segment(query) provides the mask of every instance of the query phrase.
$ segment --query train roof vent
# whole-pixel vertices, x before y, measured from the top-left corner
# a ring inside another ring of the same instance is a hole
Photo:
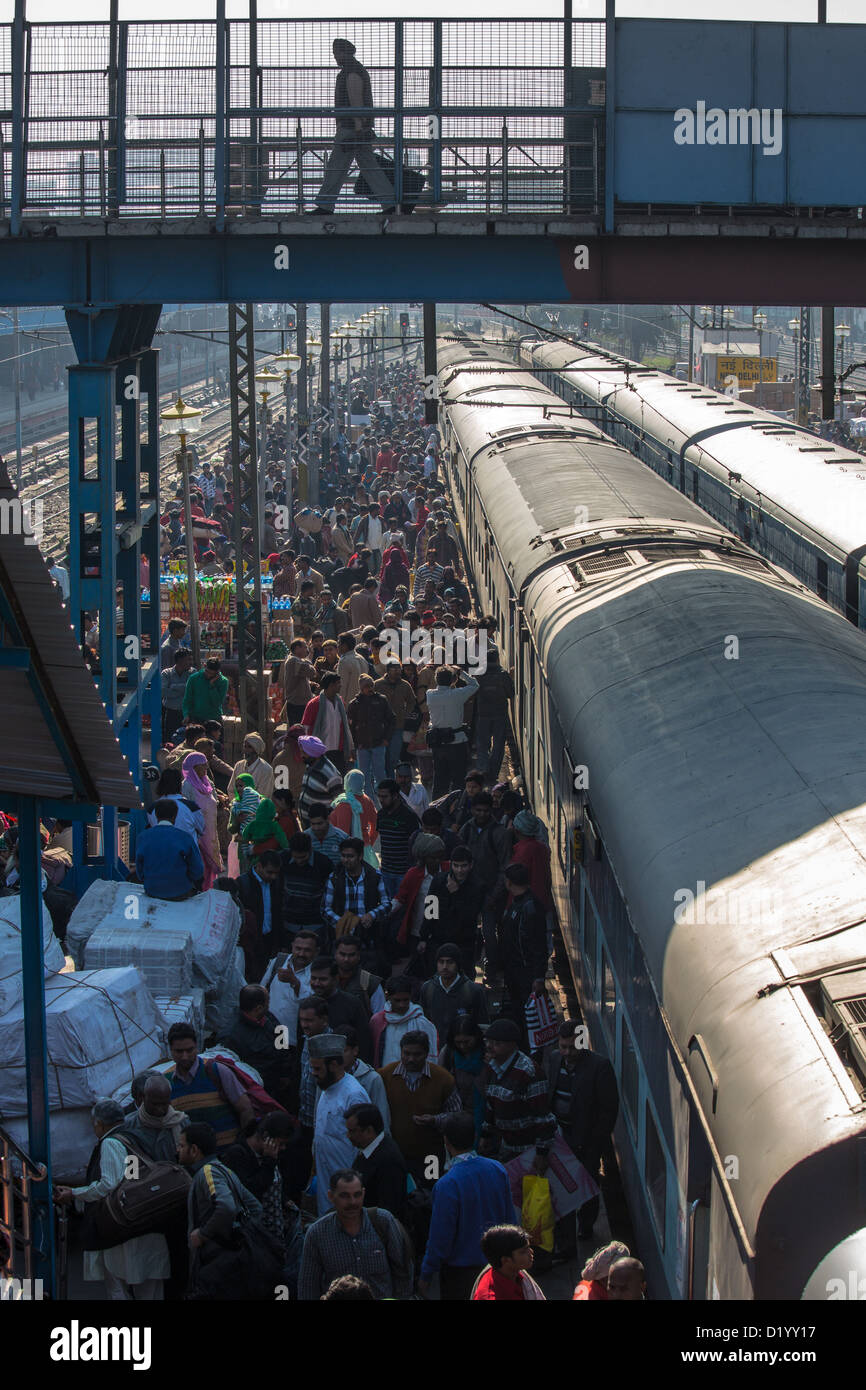
[[[727,565],[749,572],[760,573],[766,575],[772,571],[766,561],[756,556],[752,556],[735,553],[723,553],[716,558],[722,558]]]
[[[649,546],[645,549],[641,549],[639,553],[649,562],[656,562],[687,558],[700,558],[700,548],[693,545],[674,545]]]
[[[583,558],[569,567],[575,578],[581,583],[601,575],[631,567],[635,562],[622,550],[594,553]]]
[[[854,1074],[861,1090],[866,1089],[866,971],[861,969],[843,972],[820,979],[820,999],[815,1001],[833,1045],[849,1072]]]

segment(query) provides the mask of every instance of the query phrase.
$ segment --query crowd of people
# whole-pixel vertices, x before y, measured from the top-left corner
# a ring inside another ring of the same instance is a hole
[[[164,744],[150,827],[137,837],[135,871],[148,895],[177,902],[212,888],[231,894],[239,908],[245,978],[231,1028],[203,1041],[191,1024],[174,1023],[168,1033],[170,1064],[135,1078],[131,1114],[109,1099],[93,1107],[97,1143],[84,1186],[57,1190],[56,1200],[96,1213],[128,1177],[130,1155],[172,1167],[177,1193],[156,1224],[106,1248],[85,1224],[86,1277],[103,1280],[112,1298],[288,1297],[300,1300],[437,1298],[448,1300],[544,1299],[536,1275],[591,1251],[619,1102],[613,1068],[589,1047],[585,1028],[556,1014],[546,985],[554,925],[550,852],[544,825],[525,802],[515,775],[503,775],[513,685],[496,648],[494,620],[474,614],[457,531],[438,482],[440,435],[424,418],[423,391],[405,363],[385,370],[378,400],[369,406],[363,380],[354,382],[348,433],[337,430],[321,516],[300,507],[281,547],[268,552],[276,596],[290,598],[295,635],[278,668],[282,718],[273,731],[246,733],[238,762],[223,759],[223,713],[229,679],[218,656],[193,672],[185,623],[170,622],[162,644]],[[643,1270],[624,1245],[613,1241],[588,1260],[574,1299],[642,1298]],[[196,506],[225,528],[199,557],[202,564],[230,564],[229,485],[218,460],[199,477]],[[269,437],[268,507],[285,505],[286,438],[278,420]]]

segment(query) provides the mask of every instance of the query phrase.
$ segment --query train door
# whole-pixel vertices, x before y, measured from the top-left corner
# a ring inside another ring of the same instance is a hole
[[[712,1159],[704,1130],[692,1104],[689,1108],[690,1115],[687,1190],[687,1253],[684,1294],[687,1299],[694,1301],[704,1301],[714,1297],[709,1284],[710,1222],[713,1183],[712,1178]]]

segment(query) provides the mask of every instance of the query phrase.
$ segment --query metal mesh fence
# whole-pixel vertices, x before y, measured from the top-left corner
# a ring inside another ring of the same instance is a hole
[[[224,200],[228,215],[292,213],[319,199],[323,172],[334,148],[336,64],[331,50],[335,38],[349,39],[370,76],[375,124],[374,149],[392,184],[402,183],[403,201],[455,211],[553,211],[598,205],[602,158],[604,23],[575,21],[572,26],[572,67],[583,79],[571,87],[563,65],[564,24],[550,20],[278,20],[226,24]],[[114,53],[108,24],[36,24],[27,26],[24,186],[20,192],[24,215],[166,216],[217,211],[217,26],[211,22],[152,23],[120,23]],[[11,26],[0,26],[0,212],[6,216],[11,202]],[[353,191],[360,170],[356,160],[336,198],[337,212],[367,212],[380,205]],[[577,125],[565,106],[567,92],[585,112]],[[595,115],[586,114],[591,89]]]

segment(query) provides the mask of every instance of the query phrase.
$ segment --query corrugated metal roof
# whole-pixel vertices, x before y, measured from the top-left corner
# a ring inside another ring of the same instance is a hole
[[[0,535],[0,649],[25,648],[29,653],[29,671],[0,664],[0,792],[131,808],[140,806],[140,798],[129,769],[58,594],[32,536],[19,533]],[[0,462],[0,505],[5,513],[18,496]]]

